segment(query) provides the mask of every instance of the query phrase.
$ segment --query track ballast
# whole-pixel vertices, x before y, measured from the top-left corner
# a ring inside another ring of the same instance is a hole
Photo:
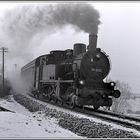
[[[100,118],[100,119],[115,123],[116,123],[123,126],[130,128],[135,129],[139,131],[140,131],[140,119],[138,118],[132,117],[125,115],[111,112],[107,111],[99,110],[94,110],[93,108],[89,107],[85,107],[81,108],[81,107],[70,108],[69,105],[65,104],[61,105],[63,104],[56,104],[55,101],[51,100],[52,101],[48,101],[42,98],[38,99],[45,102],[46,102],[53,105],[58,106],[62,108],[72,110],[70,111],[81,113],[85,115],[87,115],[91,117],[93,117]],[[29,94],[31,96],[35,98],[33,95]]]

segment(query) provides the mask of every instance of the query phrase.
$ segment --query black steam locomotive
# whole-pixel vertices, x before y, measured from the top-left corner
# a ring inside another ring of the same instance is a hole
[[[86,51],[86,45],[80,43],[74,44],[74,49],[68,49],[63,51],[61,50],[56,50],[52,51],[48,54],[40,56],[34,60],[23,67],[21,71],[22,76],[27,84],[30,88],[33,95],[38,98],[42,97],[49,101],[52,100],[57,103],[63,104],[63,103],[67,104],[71,107],[88,105],[92,105],[96,110],[101,106],[112,106],[112,96],[116,98],[120,98],[120,91],[115,89],[115,82],[104,82],[105,77],[109,74],[110,68],[110,61],[108,56],[101,49],[96,47],[97,41],[97,35],[90,34],[89,37],[89,44]]]

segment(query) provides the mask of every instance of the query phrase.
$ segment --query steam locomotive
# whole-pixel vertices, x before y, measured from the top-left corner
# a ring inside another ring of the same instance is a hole
[[[26,65],[21,69],[21,73],[24,80],[29,87],[33,95],[38,98],[42,97],[49,101],[53,101],[62,105],[67,103],[72,109],[76,106],[80,106],[89,105],[94,107],[94,109],[98,109],[101,106],[105,106],[110,107],[112,104],[112,97],[119,98],[121,94],[119,90],[115,90],[115,82],[105,82],[104,80],[110,71],[110,60],[108,55],[99,48],[97,48],[97,35],[91,34],[89,36],[89,44],[86,48],[86,45],[81,43],[75,43],[73,49],[61,50],[56,50],[50,51],[50,54],[40,56],[31,62]]]

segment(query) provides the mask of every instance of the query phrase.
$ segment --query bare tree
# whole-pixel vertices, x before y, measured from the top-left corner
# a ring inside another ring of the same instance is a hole
[[[120,90],[121,94],[122,95],[118,98],[114,98],[113,96],[113,101],[112,110],[113,112],[122,113],[126,113],[128,108],[130,107],[130,106],[127,101],[129,98],[130,100],[130,97],[132,93],[131,88],[127,83],[121,82],[117,80],[116,83],[116,89]]]

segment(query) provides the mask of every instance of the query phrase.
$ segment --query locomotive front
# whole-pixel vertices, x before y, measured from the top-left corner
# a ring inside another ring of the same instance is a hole
[[[91,34],[90,36],[89,34],[89,42],[88,51],[84,53],[83,57],[81,57],[81,60],[79,70],[79,80],[78,78],[79,84],[79,89],[77,94],[78,94],[77,104],[86,105],[93,105],[95,109],[101,106],[111,106],[112,104],[112,96],[114,96],[116,98],[120,97],[120,92],[117,90],[115,90],[115,82],[108,82],[110,83],[104,82],[104,80],[109,73],[110,69],[110,60],[108,56],[105,52],[101,51],[101,49],[96,47],[97,45],[97,35],[95,35]]]

